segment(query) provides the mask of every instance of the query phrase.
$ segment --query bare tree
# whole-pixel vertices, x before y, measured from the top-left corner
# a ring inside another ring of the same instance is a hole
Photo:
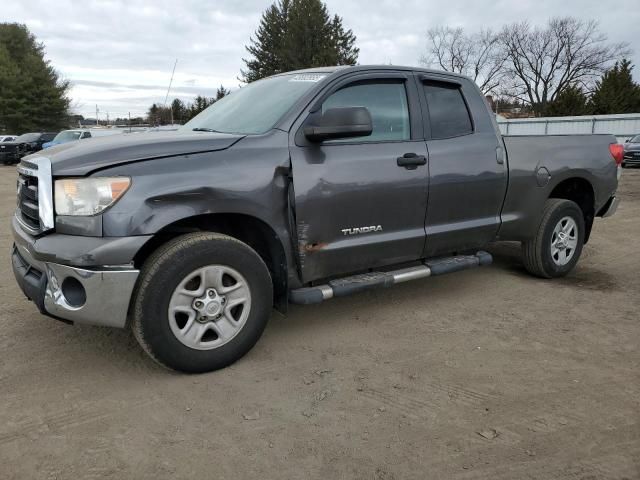
[[[500,84],[504,73],[504,65],[506,58],[500,40],[500,36],[488,29],[472,34],[466,34],[462,28],[452,28],[445,25],[428,30],[427,35],[427,51],[421,61],[424,65],[463,74],[473,79],[485,95],[493,93]]]
[[[501,93],[529,104],[536,113],[541,113],[558,95],[569,87],[579,86],[588,91],[592,89],[594,81],[614,62],[629,53],[628,45],[623,43],[609,44],[606,35],[600,32],[597,21],[584,21],[569,17],[563,18],[552,18],[544,28],[533,28],[526,22],[516,23],[505,26],[500,35],[500,43],[507,58],[505,65],[506,81],[502,86]]]

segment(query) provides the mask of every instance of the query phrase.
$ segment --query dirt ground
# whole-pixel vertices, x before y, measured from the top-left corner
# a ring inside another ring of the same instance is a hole
[[[200,376],[177,375],[155,365],[142,352],[128,331],[63,324],[40,315],[19,291],[12,277],[9,256],[11,237],[8,226],[15,204],[15,169],[0,166],[0,479],[166,478],[389,479],[639,479],[640,470],[640,169],[625,170],[619,192],[623,200],[616,216],[598,222],[576,271],[563,280],[543,281],[528,276],[521,267],[518,244],[494,245],[494,266],[405,284],[309,307],[292,307],[287,318],[274,314],[264,336],[251,353],[228,369]]]

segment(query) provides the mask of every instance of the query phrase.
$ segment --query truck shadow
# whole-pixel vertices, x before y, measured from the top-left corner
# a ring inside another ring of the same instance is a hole
[[[578,262],[575,269],[565,277],[551,280],[538,279],[532,278],[538,281],[549,281],[562,286],[570,286],[583,289],[602,291],[614,290],[619,286],[614,276],[604,271],[591,266],[589,260],[589,246],[585,246],[581,258]],[[519,242],[497,242],[492,244],[486,249],[492,254],[494,258],[493,266],[506,271],[514,275],[531,277],[524,267],[521,257],[521,246]]]

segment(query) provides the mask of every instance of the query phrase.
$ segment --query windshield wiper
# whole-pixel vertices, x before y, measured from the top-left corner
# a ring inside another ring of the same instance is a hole
[[[208,132],[219,133],[223,133],[225,132],[221,132],[214,129],[197,127],[195,128],[193,128],[192,131]]]

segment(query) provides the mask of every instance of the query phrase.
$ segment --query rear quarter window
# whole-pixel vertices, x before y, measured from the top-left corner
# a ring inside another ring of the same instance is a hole
[[[443,82],[434,82],[428,81],[424,83],[424,89],[428,108],[432,139],[443,139],[456,137],[466,135],[473,132],[473,128],[471,118],[465,101],[459,86]]]

